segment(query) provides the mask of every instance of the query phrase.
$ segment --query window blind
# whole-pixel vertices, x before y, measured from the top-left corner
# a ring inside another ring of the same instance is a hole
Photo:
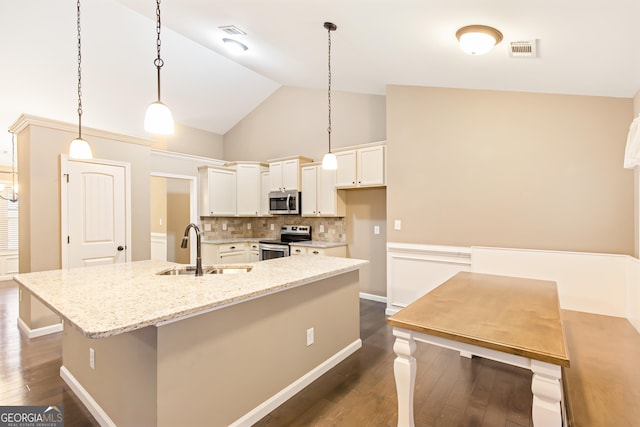
[[[0,198],[0,250],[18,250],[18,201],[13,202]],[[2,195],[8,198],[11,198],[11,182],[1,182],[5,187],[2,191]]]

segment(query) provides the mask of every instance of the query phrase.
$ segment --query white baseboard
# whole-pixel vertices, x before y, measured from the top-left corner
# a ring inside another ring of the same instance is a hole
[[[116,425],[88,392],[63,365],[60,369],[60,376],[82,402],[96,420],[101,426],[105,426],[116,427]]]
[[[19,316],[17,322],[20,332],[25,336],[30,339],[35,338],[46,335],[57,333],[63,331],[63,324],[62,322],[47,326],[39,328],[31,329]]]
[[[357,339],[324,362],[261,404],[231,424],[230,426],[237,427],[252,425],[274,410],[283,403],[342,361],[362,347],[362,343],[361,339]]]
[[[384,296],[380,296],[378,295],[361,292],[360,291],[359,296],[360,298],[374,301],[379,302],[386,303],[388,299]]]
[[[391,316],[401,310],[401,307],[390,307],[388,306],[385,311],[385,315],[387,316]]]

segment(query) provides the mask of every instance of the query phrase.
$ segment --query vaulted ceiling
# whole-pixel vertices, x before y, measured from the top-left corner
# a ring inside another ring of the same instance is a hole
[[[281,85],[326,89],[327,79],[327,33],[322,24],[330,20],[339,27],[332,35],[333,90],[383,94],[388,84],[508,90],[633,98],[640,88],[640,3],[636,0],[454,0],[162,0],[162,99],[171,109],[177,122],[223,135]],[[81,3],[82,25],[83,125],[144,137],[142,123],[146,106],[155,99],[155,2],[151,0],[94,0]],[[22,113],[75,123],[77,103],[76,1],[70,0],[0,0],[0,125],[7,127]],[[455,30],[469,24],[491,25],[504,33],[504,41],[486,56],[468,56],[458,49]],[[221,39],[230,36],[218,27],[234,24],[248,34],[235,37],[250,49],[238,58],[226,52]],[[508,53],[509,41],[537,39],[538,58],[511,58]],[[10,138],[0,132],[0,140],[5,148]]]

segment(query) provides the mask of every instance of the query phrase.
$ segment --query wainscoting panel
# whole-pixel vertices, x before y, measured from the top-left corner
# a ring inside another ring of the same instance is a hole
[[[447,246],[426,245],[393,243],[387,243],[387,305],[386,314],[391,315],[398,311],[436,287],[459,271],[469,271],[471,266],[470,248]]]
[[[151,248],[150,252],[152,260],[156,260],[167,261],[167,235],[164,233],[157,233],[151,232]]]
[[[628,282],[628,267],[631,257],[623,255],[516,249],[474,247],[471,249],[472,271],[482,273],[505,275],[553,281],[557,282],[560,304],[563,309],[574,310],[619,317],[628,317],[628,289],[633,286]],[[637,293],[637,285],[633,284],[635,288]]]
[[[631,324],[640,332],[640,260],[632,257],[628,257],[628,273],[627,288],[628,300],[627,317]]]

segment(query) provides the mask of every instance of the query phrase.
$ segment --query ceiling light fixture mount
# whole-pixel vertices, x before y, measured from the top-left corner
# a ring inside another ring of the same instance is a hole
[[[80,9],[80,0],[77,0],[77,30],[78,66],[77,70],[78,72],[77,85],[78,105],[77,109],[78,119],[78,136],[76,139],[72,140],[69,146],[69,156],[74,159],[91,159],[93,156],[91,148],[86,140],[82,139],[81,120],[83,112],[81,96],[82,95],[81,88],[82,90],[81,80],[82,76],[81,71],[81,32]]]
[[[328,153],[324,155],[322,163],[322,168],[326,170],[337,170],[337,158],[331,151],[331,134],[332,130],[331,119],[331,80],[332,76],[331,71],[331,32],[336,30],[337,26],[330,22],[325,22],[323,26],[328,31],[328,126],[327,130],[328,136]]]
[[[458,29],[456,33],[456,38],[458,39],[461,49],[466,53],[473,55],[482,55],[487,53],[496,45],[502,41],[503,37],[502,33],[498,30],[492,27],[483,25],[470,25]]]
[[[174,122],[171,112],[167,106],[161,102],[161,88],[160,79],[161,69],[164,63],[161,57],[161,21],[160,6],[161,0],[156,0],[156,32],[157,36],[156,40],[157,54],[154,64],[157,70],[157,89],[158,99],[149,105],[145,114],[144,125],[145,130],[157,134],[165,135],[174,133]]]

